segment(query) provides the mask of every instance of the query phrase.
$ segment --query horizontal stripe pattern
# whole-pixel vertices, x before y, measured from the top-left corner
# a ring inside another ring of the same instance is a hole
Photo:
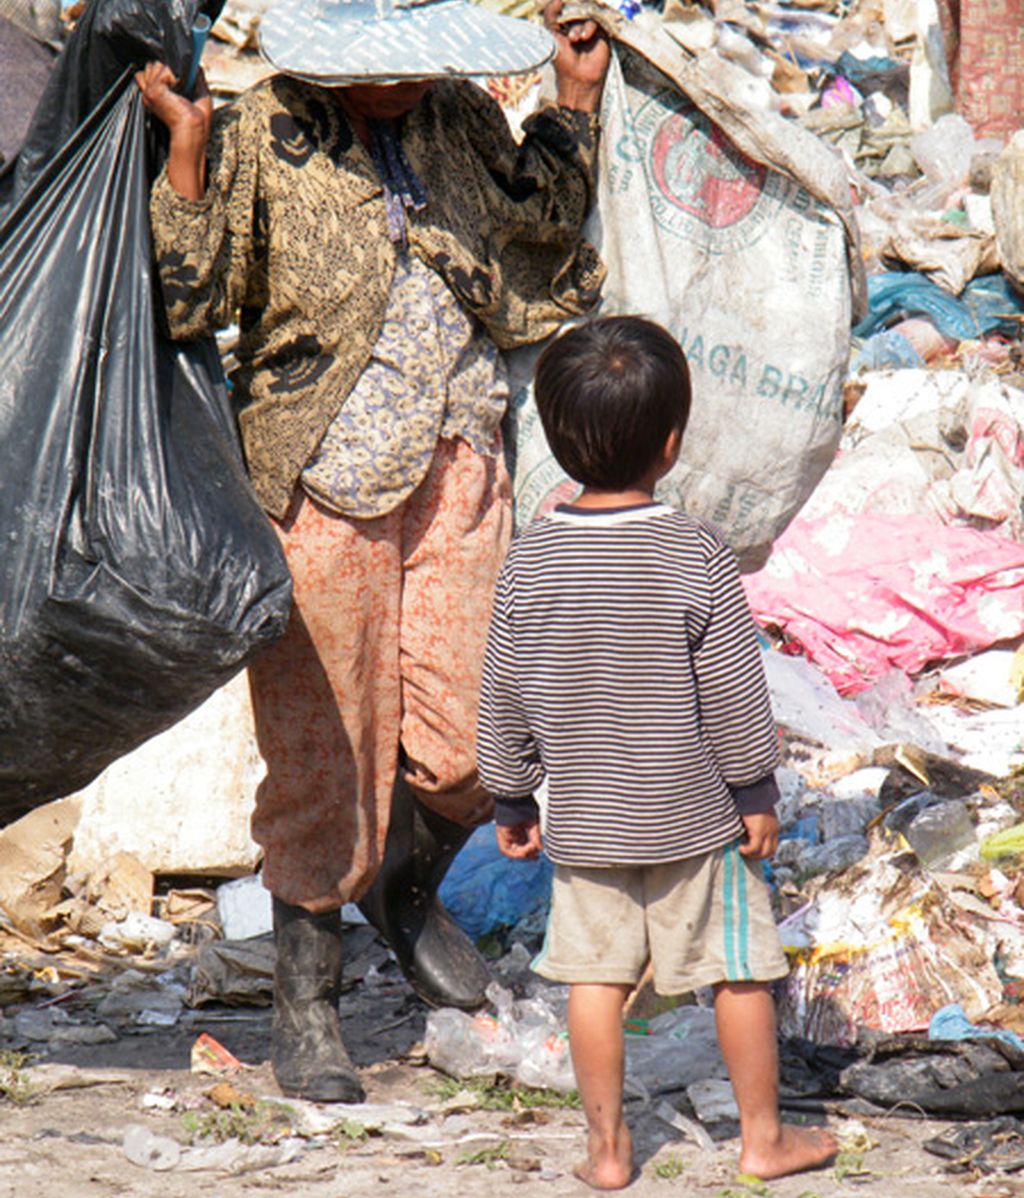
[[[673,860],[721,847],[743,832],[730,788],[750,785],[770,774],[778,760],[777,741],[754,626],[740,583],[734,556],[715,531],[699,520],[659,504],[607,514],[564,509],[532,524],[514,543],[498,581],[483,674],[477,748],[481,780],[495,795],[519,798],[533,793],[548,776],[544,837],[546,853],[558,864],[585,866],[650,863]]]

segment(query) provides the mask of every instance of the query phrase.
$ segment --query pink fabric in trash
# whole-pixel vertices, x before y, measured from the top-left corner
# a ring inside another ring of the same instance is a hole
[[[776,543],[766,568],[743,579],[748,599],[757,621],[782,627],[826,673],[841,694],[853,694],[865,689],[894,666],[912,674],[934,660],[975,653],[996,642],[1024,635],[1024,544],[970,527],[937,525],[934,517],[909,515],[891,516],[864,512],[795,520]]]

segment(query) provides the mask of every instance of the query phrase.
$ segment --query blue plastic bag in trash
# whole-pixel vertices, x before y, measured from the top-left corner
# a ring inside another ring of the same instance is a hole
[[[1024,301],[1002,273],[975,278],[957,298],[924,275],[917,272],[884,272],[868,277],[869,314],[853,329],[855,337],[865,338],[907,317],[922,316],[929,318],[943,335],[960,340],[977,339],[991,332],[1014,333],[1018,323],[1016,319],[1024,310]]]
[[[543,854],[534,861],[514,861],[501,855],[496,842],[494,826],[490,824],[477,828],[452,863],[438,892],[441,900],[462,929],[475,940],[501,927],[513,927],[526,917],[546,908],[549,903],[553,865]]]

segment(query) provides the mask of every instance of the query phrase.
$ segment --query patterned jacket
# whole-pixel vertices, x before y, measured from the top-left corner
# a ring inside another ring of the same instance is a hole
[[[183,340],[238,321],[241,333],[233,382],[247,464],[261,502],[273,515],[284,515],[299,475],[370,358],[385,312],[397,252],[389,239],[383,193],[371,158],[327,89],[275,75],[217,114],[209,150],[209,181],[205,198],[194,202],[177,195],[162,173],[150,198],[153,235],[172,334]],[[593,196],[597,118],[562,108],[547,107],[527,119],[523,144],[516,146],[499,106],[471,82],[439,81],[403,123],[403,149],[430,197],[425,211],[408,213],[409,249],[439,273],[502,349],[537,341],[595,304],[604,272],[599,257],[579,234]]]

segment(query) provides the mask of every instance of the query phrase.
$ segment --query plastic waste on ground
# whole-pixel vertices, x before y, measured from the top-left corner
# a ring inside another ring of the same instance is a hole
[[[977,842],[974,825],[964,803],[957,800],[945,800],[933,804],[920,811],[909,824],[904,835],[925,868],[936,870],[959,868],[971,857],[976,856]]]
[[[266,1005],[271,1003],[276,950],[270,937],[255,937],[238,941],[214,941],[201,945],[193,959],[187,1001],[190,1008],[212,1003],[231,1005]]]
[[[868,1058],[850,1065],[840,1074],[840,1088],[844,1093],[854,1095],[886,1110],[898,1108],[950,1119],[981,1118],[1024,1109],[1024,1055],[1009,1043],[996,1039],[957,1041],[931,1040],[924,1036],[903,1035],[882,1039],[871,1048]]]
[[[1024,544],[993,534],[960,527],[942,527],[924,517],[837,514],[829,518],[799,519],[782,537],[767,568],[747,582],[748,599],[759,621],[780,625],[829,676],[841,694],[855,694],[895,666],[912,674],[932,661],[969,654],[1024,633],[1024,613],[1018,600],[1024,583]]]
[[[248,484],[213,341],[174,345],[162,335],[149,238],[145,115],[129,69],[138,53],[174,63],[177,40],[190,47],[191,3],[166,9],[131,0],[96,0],[87,8],[37,111],[16,175],[25,186],[0,228],[0,326],[18,331],[0,341],[0,530],[6,548],[0,569],[0,817],[81,787],[115,758],[185,715],[285,628],[290,609],[290,580],[277,539]],[[79,123],[98,78],[106,83],[112,66],[121,68],[105,98]]]
[[[709,1078],[692,1083],[686,1087],[686,1096],[701,1123],[712,1124],[727,1121],[739,1121],[739,1111],[731,1085],[727,1080],[718,1078]]]
[[[518,1000],[495,982],[486,991],[495,1011],[472,1015],[452,1008],[435,1009],[428,1015],[424,1041],[429,1062],[437,1068],[455,1077],[506,1075],[525,1085],[567,1092],[575,1088],[575,1080],[564,1022],[564,1013],[541,995]]]
[[[794,865],[797,872],[804,880],[823,874],[839,873],[853,865],[866,856],[869,850],[868,839],[859,831],[835,836],[817,845],[805,846],[796,858]]]
[[[985,1174],[998,1173],[1003,1175],[1024,1169],[1024,1124],[1014,1115],[1000,1115],[994,1119],[966,1124],[956,1123],[938,1135],[923,1141],[921,1148],[947,1161],[946,1170],[957,1171],[963,1168],[961,1162],[969,1160],[972,1171]]]
[[[269,891],[263,885],[261,875],[250,875],[219,885],[216,894],[218,915],[224,938],[228,940],[243,940],[269,933],[273,927],[272,899]]]
[[[863,718],[853,703],[840,697],[832,683],[821,669],[805,658],[766,650],[762,655],[776,722],[798,735],[830,748],[870,751],[882,744],[882,739]]]
[[[857,337],[867,337],[908,316],[927,316],[941,333],[957,340],[977,338],[991,332],[1015,333],[1018,322],[1013,318],[1024,312],[1024,300],[1008,286],[1006,279],[999,275],[975,279],[956,297],[918,271],[884,272],[869,275],[867,281],[869,312],[853,329]]]
[[[121,1147],[128,1161],[142,1168],[158,1172],[174,1171],[185,1172],[214,1171],[237,1175],[287,1164],[299,1159],[305,1151],[305,1143],[298,1137],[288,1137],[274,1144],[249,1144],[233,1137],[220,1143],[185,1146],[169,1136],[160,1135],[140,1124],[131,1124],[125,1130]]]
[[[930,711],[930,721],[942,735],[951,751],[957,754],[962,763],[968,766],[989,771],[998,776],[1004,776],[1024,764],[1024,709],[1020,706],[1008,709],[994,709],[976,712],[962,711],[952,704],[938,704]]]
[[[1024,131],[1015,133],[993,167],[991,198],[997,248],[1002,268],[1020,285],[1024,285]]]
[[[868,370],[887,370],[920,367],[924,365],[924,360],[921,355],[904,334],[895,329],[888,329],[872,335],[860,343],[851,357],[849,373],[853,374]]]
[[[962,116],[956,113],[945,113],[928,127],[915,133],[911,141],[911,150],[920,169],[929,180],[948,186],[951,190],[966,181],[975,149],[975,137],[969,122]]]
[[[702,1080],[727,1078],[727,1073],[718,1044],[713,1008],[695,1005],[682,1005],[654,1017],[647,1022],[645,1034],[625,1035],[625,1084],[627,1093],[634,1093],[645,1101],[659,1094],[681,1089]]]
[[[938,677],[940,693],[960,696],[1006,707],[1014,707],[1024,699],[1024,646],[1016,649],[999,648],[986,651],[955,665],[943,669]]]
[[[960,1004],[950,1004],[941,1008],[933,1015],[928,1028],[928,1037],[933,1040],[997,1039],[1011,1045],[1024,1055],[1024,1040],[1014,1032],[1006,1029],[997,1029],[980,1027],[969,1019]]]
[[[979,850],[981,858],[987,861],[998,861],[1010,859],[1017,860],[1024,858],[1024,824],[1018,823],[993,834],[982,841]]]
[[[838,838],[862,834],[865,827],[880,812],[880,804],[877,796],[866,796],[844,799],[827,796],[821,807],[822,836],[826,842],[831,842]]]
[[[855,709],[886,743],[910,743],[925,751],[942,754],[946,751],[945,741],[932,725],[924,710],[916,705],[913,686],[906,674],[899,670],[891,670],[879,678],[869,687],[859,692],[854,701]]]
[[[538,986],[531,997],[517,999],[495,982],[487,991],[494,1011],[474,1015],[448,1008],[432,1011],[428,1016],[424,1042],[430,1064],[455,1077],[506,1075],[525,1085],[566,1092],[576,1087],[565,1023],[566,987]],[[660,1093],[682,1089],[696,1081],[728,1076],[718,1046],[713,1009],[697,1006],[680,1006],[641,1023],[640,1029],[625,1034],[625,1083],[627,1092],[648,1100]]]
[[[163,949],[170,945],[175,938],[176,930],[174,926],[166,921],[137,911],[130,911],[122,920],[108,922],[101,930],[98,939],[105,948],[125,949],[130,951],[155,950]]]

